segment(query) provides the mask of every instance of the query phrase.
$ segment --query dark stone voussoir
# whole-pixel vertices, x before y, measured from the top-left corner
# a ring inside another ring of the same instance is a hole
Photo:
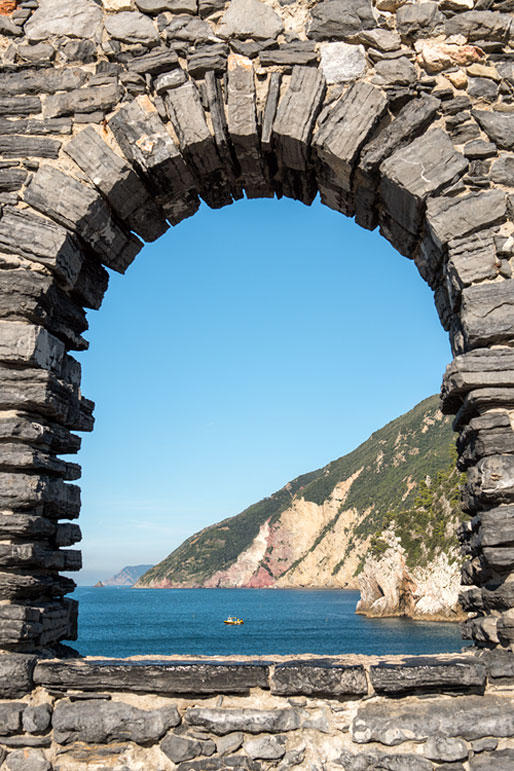
[[[104,264],[119,272],[124,272],[142,248],[142,244],[136,236],[123,230],[114,219],[108,205],[96,191],[57,169],[47,166],[40,168],[31,181],[25,194],[25,200],[36,209],[73,231],[77,232],[86,243],[97,253]]]
[[[201,694],[224,693],[246,693],[253,687],[268,688],[269,666],[263,663],[257,663],[182,661],[134,661],[116,660],[74,661],[40,661],[35,672],[36,683],[47,687],[93,691],[107,688],[118,691],[168,693],[194,693]]]
[[[401,696],[414,692],[422,692],[426,693],[448,691],[481,691],[485,688],[486,676],[485,667],[477,660],[471,657],[467,658],[461,657],[418,657],[404,660],[401,664],[383,662],[371,666],[370,671],[371,683],[377,694],[391,696]]]
[[[274,669],[271,680],[271,692],[278,695],[304,695],[343,698],[359,697],[367,695],[368,687],[364,667],[360,665],[347,665],[327,660],[312,660],[308,661],[294,661],[277,664]]]

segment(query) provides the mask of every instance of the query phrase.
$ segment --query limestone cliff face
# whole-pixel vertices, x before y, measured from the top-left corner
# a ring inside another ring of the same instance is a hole
[[[359,611],[371,615],[406,615],[427,618],[455,618],[460,569],[455,534],[460,515],[458,487],[460,481],[452,460],[452,434],[449,422],[439,411],[437,397],[432,397],[375,433],[356,450],[319,470],[293,480],[277,492],[237,515],[194,535],[139,580],[137,586],[160,587],[198,587],[361,588]]]
[[[382,556],[376,557],[368,554],[358,578],[361,598],[357,605],[356,612],[372,617],[398,616],[403,615],[419,619],[456,621],[463,619],[464,615],[458,603],[458,595],[460,588],[460,556],[457,550],[452,548],[447,552],[441,552],[425,567],[416,566],[411,568],[407,564],[405,551],[394,531],[389,531],[384,539],[389,546]]]

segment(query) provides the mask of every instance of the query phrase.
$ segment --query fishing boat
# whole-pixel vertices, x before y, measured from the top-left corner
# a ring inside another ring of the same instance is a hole
[[[224,620],[224,624],[231,625],[241,625],[244,623],[243,619],[235,617],[229,616]]]

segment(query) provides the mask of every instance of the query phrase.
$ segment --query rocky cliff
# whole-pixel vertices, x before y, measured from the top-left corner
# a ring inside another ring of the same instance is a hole
[[[98,582],[98,585],[105,586],[133,586],[141,576],[154,566],[147,564],[140,564],[142,565],[126,566],[119,572],[110,578],[103,581]]]
[[[360,612],[376,615],[408,615],[430,618],[456,618],[458,611],[457,601],[460,562],[454,533],[461,516],[459,501],[460,476],[454,469],[452,432],[449,420],[438,410],[438,397],[433,395],[374,434],[354,451],[318,470],[294,479],[280,490],[237,515],[198,532],[138,580],[137,586],[164,587],[262,587],[361,588]]]

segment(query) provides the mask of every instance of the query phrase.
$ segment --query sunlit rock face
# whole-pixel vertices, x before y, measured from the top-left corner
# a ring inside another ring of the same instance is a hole
[[[512,160],[514,121],[511,5],[503,0],[408,3],[397,0],[320,0],[314,3],[253,0],[80,0],[6,0],[0,4],[1,57],[0,184],[0,368],[1,511],[0,516],[0,647],[19,650],[49,647],[75,636],[77,605],[65,597],[75,584],[59,574],[80,568],[80,554],[69,548],[80,539],[80,529],[72,522],[80,509],[79,467],[58,457],[79,450],[75,432],[93,429],[93,405],[80,391],[80,368],[70,352],[87,348],[85,308],[99,308],[108,283],[105,266],[123,273],[144,245],[196,211],[201,199],[215,209],[242,197],[289,196],[310,204],[319,192],[322,202],[372,229],[377,227],[399,252],[414,260],[422,277],[432,286],[441,323],[449,333],[455,359],[444,376],[442,409],[456,415],[461,469],[469,471],[464,505],[472,523],[460,533],[468,559],[462,570],[470,619],[466,633],[482,644],[510,645],[514,638],[509,587],[514,560],[508,523],[514,496],[514,470],[511,413],[514,406]]]

